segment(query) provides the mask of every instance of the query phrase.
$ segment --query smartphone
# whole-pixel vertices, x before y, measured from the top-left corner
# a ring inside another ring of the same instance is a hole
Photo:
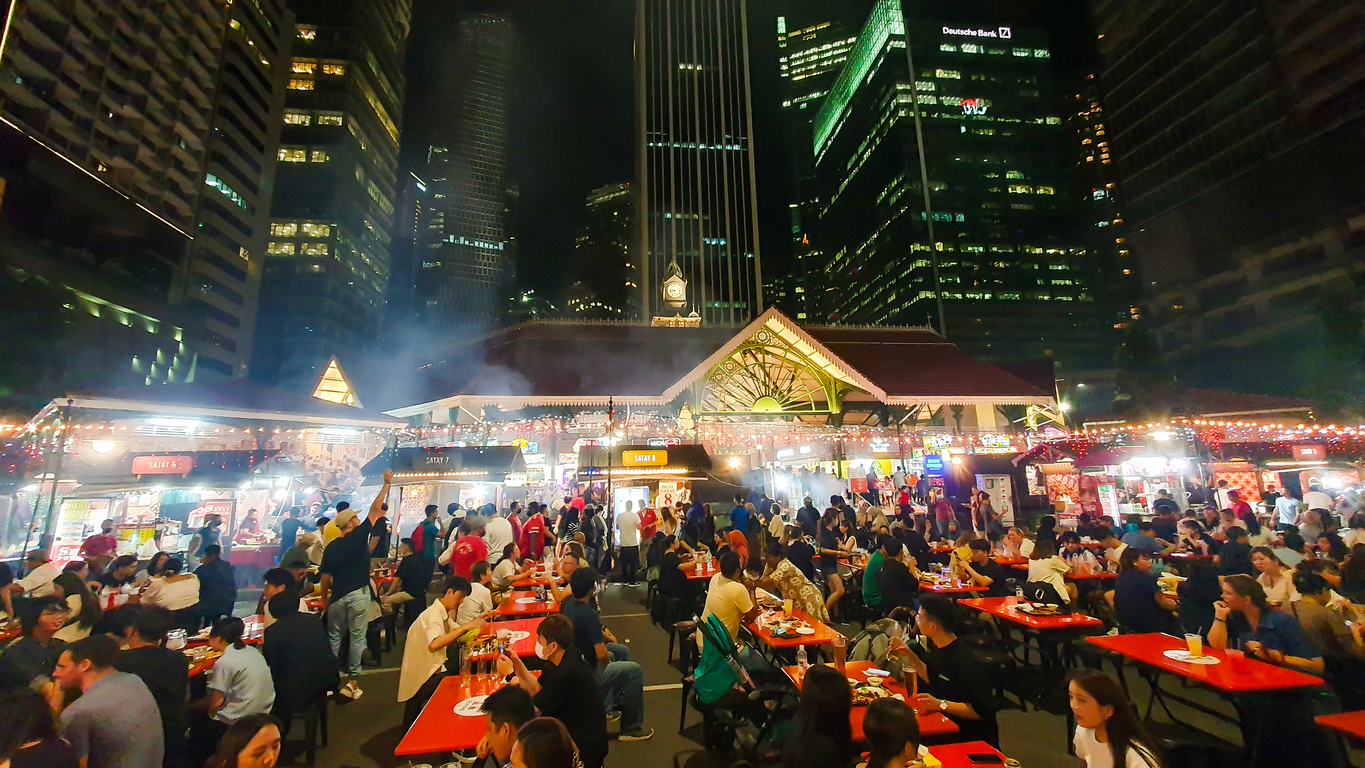
[[[998,765],[1003,763],[1003,759],[998,754],[982,753],[972,754],[967,755],[969,762],[974,765]]]

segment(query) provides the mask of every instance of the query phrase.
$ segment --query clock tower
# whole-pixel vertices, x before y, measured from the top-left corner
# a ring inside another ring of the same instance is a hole
[[[673,316],[654,316],[650,325],[673,327],[699,327],[701,318],[695,311],[685,317],[680,314],[687,302],[687,283],[674,259],[669,265],[666,276],[661,285],[663,306],[673,311]]]

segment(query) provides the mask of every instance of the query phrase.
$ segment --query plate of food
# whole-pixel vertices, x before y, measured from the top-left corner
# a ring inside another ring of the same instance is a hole
[[[1058,616],[1061,612],[1059,607],[1045,604],[1021,604],[1018,608],[1020,611],[1033,616]]]
[[[869,682],[867,683],[861,683],[853,686],[853,691],[852,702],[853,706],[865,706],[870,704],[878,699],[885,698],[892,696],[892,692],[882,685]]]

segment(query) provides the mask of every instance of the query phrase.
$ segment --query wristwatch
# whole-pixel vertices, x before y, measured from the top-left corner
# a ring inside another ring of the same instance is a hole
[[[946,711],[948,707],[948,702],[945,700],[940,700],[939,710]]]

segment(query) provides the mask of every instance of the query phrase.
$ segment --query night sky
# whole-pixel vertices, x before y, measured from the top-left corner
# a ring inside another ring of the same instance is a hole
[[[567,284],[575,239],[581,231],[586,193],[604,184],[633,180],[634,93],[633,78],[633,0],[415,0],[407,54],[407,100],[402,151],[404,169],[420,171],[442,93],[443,66],[447,66],[460,13],[508,13],[513,17],[517,48],[511,95],[509,182],[520,186],[521,207],[513,228],[519,243],[519,283],[549,293]],[[790,266],[786,180],[788,146],[779,123],[783,85],[778,68],[775,19],[792,0],[749,0],[750,56],[763,273],[780,274]],[[958,0],[958,12],[1010,15],[1016,24],[1026,15],[1054,32],[1055,63],[1072,68],[1092,53],[1082,0]],[[938,15],[938,3],[931,2],[925,14]]]

